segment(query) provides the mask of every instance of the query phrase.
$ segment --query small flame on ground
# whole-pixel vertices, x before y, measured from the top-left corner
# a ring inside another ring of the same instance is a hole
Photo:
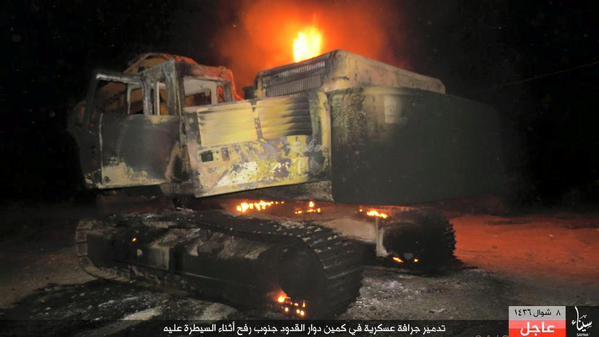
[[[307,207],[308,205],[307,209],[296,209],[294,212],[295,215],[308,214],[319,214],[323,211],[322,210],[320,207],[316,207],[316,206],[315,202],[311,201],[309,201]]]
[[[276,302],[281,305],[282,311],[286,314],[291,314],[295,313],[296,317],[304,318],[307,313],[307,304],[305,300],[303,300],[300,302],[295,302],[286,294],[282,290],[276,298]]]
[[[389,214],[383,212],[375,209],[369,209],[365,214],[370,217],[380,218],[383,219],[387,219],[390,217]],[[364,209],[363,208],[359,208],[358,211],[360,213],[364,213]]]
[[[267,201],[261,200],[257,202],[243,202],[239,203],[236,207],[236,210],[241,213],[246,213],[250,211],[263,211],[270,207],[274,205],[284,204],[286,202],[282,201]]]
[[[376,210],[369,210],[366,214],[369,216],[374,217],[378,217],[383,219],[387,219],[389,217],[388,214],[381,212],[380,212]]]
[[[318,56],[322,53],[322,46],[323,40],[321,32],[314,26],[311,26],[299,32],[293,41],[293,53],[294,61],[299,62],[311,58]]]

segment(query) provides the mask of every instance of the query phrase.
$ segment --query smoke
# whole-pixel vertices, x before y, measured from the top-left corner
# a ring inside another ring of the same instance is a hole
[[[343,49],[398,66],[404,66],[405,61],[397,56],[402,40],[401,29],[403,22],[396,2],[386,0],[372,1],[318,1],[314,0],[300,1],[281,0],[277,1],[264,0],[252,1],[248,0],[239,2],[223,2],[220,9],[221,21],[231,23],[226,27],[215,34],[214,44],[218,55],[225,65],[233,70],[239,87],[252,85],[257,72],[293,62],[293,40],[299,31],[309,26],[315,26],[323,33],[323,53],[338,49]]]

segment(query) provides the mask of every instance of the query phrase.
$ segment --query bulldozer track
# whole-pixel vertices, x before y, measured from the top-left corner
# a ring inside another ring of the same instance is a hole
[[[183,276],[136,265],[106,268],[96,266],[88,255],[87,234],[92,231],[107,230],[110,226],[145,225],[149,221],[168,223],[168,228],[205,229],[255,241],[270,242],[283,242],[296,245],[301,244],[314,253],[320,263],[321,272],[324,276],[325,283],[320,295],[323,306],[318,312],[318,317],[331,317],[345,311],[358,295],[361,285],[364,254],[360,246],[329,229],[312,222],[278,221],[232,216],[219,211],[204,211],[200,212],[183,211],[166,214],[154,215],[142,214],[116,215],[100,220],[81,220],[76,231],[76,246],[80,264],[84,271],[95,277],[114,281],[127,282],[140,277],[160,286],[195,291],[193,282]]]

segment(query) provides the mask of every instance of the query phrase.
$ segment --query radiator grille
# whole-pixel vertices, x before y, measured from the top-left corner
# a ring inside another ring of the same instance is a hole
[[[259,116],[261,128],[261,132],[264,139],[269,140],[287,136],[298,135],[312,135],[311,119],[308,99],[305,95],[296,96],[277,99],[258,101],[256,108]]]
[[[272,140],[288,136],[303,135],[312,135],[312,128],[309,98],[305,95],[299,95],[271,98],[256,101],[254,106],[248,101],[231,104],[226,104],[200,108],[194,111],[197,116],[200,140],[201,147],[209,147],[213,146],[257,141],[261,138],[265,140]]]
[[[266,87],[266,96],[271,97],[288,95],[304,91],[306,90],[318,88],[322,85],[322,79],[320,75],[316,75],[297,80],[291,81],[284,83]]]
[[[202,147],[206,147],[218,145],[239,143],[258,140],[251,104],[247,103],[238,103],[229,105],[215,106],[198,113],[199,127]]]
[[[266,73],[261,76],[262,83],[266,92],[266,96],[272,97],[277,96],[287,95],[303,91],[320,87],[323,82],[322,78],[325,72],[327,62],[323,59],[311,61],[305,64],[294,65],[284,69],[279,69]]]

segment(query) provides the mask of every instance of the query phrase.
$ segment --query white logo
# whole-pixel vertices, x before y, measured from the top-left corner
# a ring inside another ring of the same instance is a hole
[[[578,332],[586,332],[588,328],[592,327],[592,320],[587,323],[581,321],[587,317],[587,315],[583,315],[581,316],[577,307],[575,305],[575,311],[576,309],[577,316],[576,320],[572,320],[571,323],[574,327],[575,325]]]

